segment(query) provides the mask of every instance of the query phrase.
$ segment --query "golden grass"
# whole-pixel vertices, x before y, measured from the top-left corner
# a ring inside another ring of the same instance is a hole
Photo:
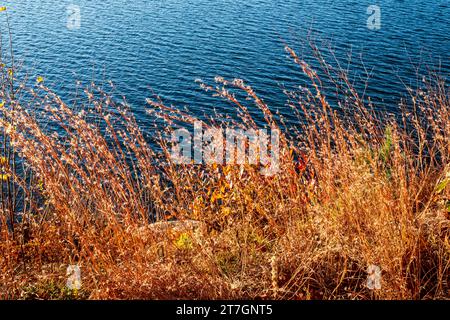
[[[287,92],[290,105],[299,116],[298,131],[284,129],[284,125],[250,87],[241,81],[217,78],[217,87],[201,84],[204,89],[228,101],[239,110],[239,119],[231,123],[244,129],[257,127],[244,102],[240,102],[234,93],[244,94],[259,109],[268,125],[283,130],[280,143],[280,173],[270,177],[261,175],[257,165],[174,165],[164,134],[184,124],[191,124],[197,119],[192,115],[164,105],[161,101],[149,100],[149,115],[165,122],[167,132],[161,132],[159,152],[149,144],[125,102],[118,102],[97,86],[85,90],[85,99],[71,107],[39,80],[34,89],[22,88],[27,103],[8,93],[9,86],[2,86],[3,105],[0,127],[5,138],[2,146],[19,154],[23,170],[11,169],[11,155],[2,162],[2,212],[0,224],[0,298],[90,299],[231,299],[235,298],[314,299],[449,299],[450,254],[449,230],[450,168],[450,104],[448,88],[442,78],[429,78],[422,89],[411,93],[411,99],[399,105],[400,120],[378,114],[358,94],[342,70],[325,68],[325,74],[338,85],[339,110],[330,106],[319,75],[287,46],[287,51],[310,79],[310,85],[299,92]],[[84,286],[79,293],[65,289],[65,269],[68,264],[80,264]],[[366,286],[368,265],[378,265],[382,271],[382,288],[371,292]],[[11,224],[11,193],[5,192],[14,186],[23,201],[14,207],[21,217]],[[195,222],[151,225],[153,215],[162,221],[170,218]],[[216,115],[215,121],[203,125],[226,125],[224,116]]]

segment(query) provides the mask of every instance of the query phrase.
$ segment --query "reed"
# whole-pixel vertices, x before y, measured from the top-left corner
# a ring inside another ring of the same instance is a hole
[[[101,87],[92,84],[70,105],[46,86],[41,77],[33,86],[13,84],[14,75],[4,64],[0,70],[2,103],[0,125],[2,136],[2,204],[0,226],[0,299],[25,298],[171,299],[178,298],[203,299],[262,298],[287,299],[449,299],[450,253],[449,235],[450,187],[450,104],[448,87],[443,79],[433,76],[426,78],[422,86],[399,104],[399,119],[377,112],[371,104],[360,96],[343,70],[324,63],[318,49],[312,46],[323,69],[316,71],[289,47],[285,50],[309,79],[309,85],[295,92],[286,92],[286,98],[299,120],[292,129],[270,109],[251,87],[241,80],[216,79],[216,84],[199,83],[203,89],[235,106],[238,117],[233,119],[216,113],[209,121],[165,104],[158,99],[148,99],[148,113],[157,125],[156,144],[149,142],[126,103]],[[171,157],[167,133],[200,120],[206,126],[256,128],[255,106],[270,127],[280,128],[280,171],[274,176],[262,176],[257,165],[219,165],[176,164]],[[82,290],[65,289],[65,268],[71,264],[81,265]],[[382,269],[381,288],[373,290],[366,287],[368,268],[372,264]],[[336,84],[333,93],[326,92],[324,80]],[[333,108],[329,101],[330,94],[338,101]]]

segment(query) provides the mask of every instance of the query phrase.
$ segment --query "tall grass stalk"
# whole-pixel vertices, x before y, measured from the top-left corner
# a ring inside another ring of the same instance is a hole
[[[84,90],[84,98],[78,98],[75,106],[70,105],[40,81],[36,85],[15,87],[7,66],[1,68],[1,97],[5,103],[1,110],[2,156],[7,159],[1,166],[8,178],[2,181],[2,218],[0,224],[0,298],[64,298],[68,294],[64,286],[65,269],[70,263],[82,266],[83,292],[71,297],[111,299],[132,298],[180,298],[373,299],[430,299],[449,298],[450,245],[449,240],[450,152],[450,104],[448,87],[442,78],[431,76],[399,106],[400,121],[374,111],[374,107],[357,93],[346,73],[325,63],[315,51],[324,69],[317,71],[287,46],[286,51],[309,79],[309,85],[295,92],[286,92],[288,103],[299,117],[296,129],[289,130],[252,88],[241,80],[216,79],[216,85],[199,83],[203,89],[235,106],[238,117],[233,120],[218,113],[209,121],[167,105],[158,99],[148,99],[148,114],[158,123],[157,148],[149,142],[126,103],[93,84]],[[280,128],[280,173],[270,177],[261,175],[258,166],[175,164],[170,155],[170,145],[165,138],[175,129],[201,120],[205,126],[256,128],[255,106],[270,127]],[[366,287],[367,269],[372,264],[382,269],[381,289],[373,291]],[[331,105],[320,74],[335,83],[336,108]],[[22,190],[23,212],[17,220],[10,216],[17,211],[12,186]],[[24,170],[9,169],[11,161],[23,164]],[[15,232],[17,226],[24,231],[20,234]]]

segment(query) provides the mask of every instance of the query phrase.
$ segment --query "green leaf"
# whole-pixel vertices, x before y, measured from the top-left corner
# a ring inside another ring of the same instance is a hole
[[[384,137],[384,141],[379,151],[379,154],[381,158],[383,161],[384,162],[388,161],[390,156],[393,141],[392,140],[392,128],[389,126],[388,125],[385,129]]]
[[[447,186],[450,181],[450,179],[445,179],[439,183],[435,188],[435,194],[438,194],[442,192]]]

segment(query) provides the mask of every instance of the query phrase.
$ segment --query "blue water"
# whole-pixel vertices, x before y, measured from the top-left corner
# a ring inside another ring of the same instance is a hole
[[[281,1],[267,0],[106,0],[100,1],[86,0],[1,1],[7,7],[11,22],[16,59],[23,62],[25,71],[33,76],[44,75],[46,83],[64,95],[74,89],[76,80],[102,82],[110,79],[116,84],[117,92],[125,95],[141,121],[146,122],[145,98],[151,96],[150,88],[167,102],[180,107],[188,106],[195,112],[207,111],[215,106],[227,111],[225,106],[200,90],[194,80],[199,78],[210,82],[216,75],[233,78],[243,78],[266,100],[271,108],[289,116],[290,110],[286,105],[281,86],[292,88],[306,81],[299,70],[287,57],[283,47],[283,40],[310,59],[304,40],[310,32],[316,37],[330,41],[344,66],[349,53],[352,52],[355,74],[361,74],[363,64],[372,74],[367,93],[380,103],[394,109],[395,103],[404,92],[402,82],[413,86],[417,85],[416,67],[433,67],[447,77],[450,71],[450,0],[339,0],[285,0]],[[381,29],[376,31],[367,29],[367,7],[374,4],[381,8]],[[68,29],[66,8],[71,3],[81,8],[81,24],[79,29]],[[1,32],[5,34],[5,16],[0,14]]]

